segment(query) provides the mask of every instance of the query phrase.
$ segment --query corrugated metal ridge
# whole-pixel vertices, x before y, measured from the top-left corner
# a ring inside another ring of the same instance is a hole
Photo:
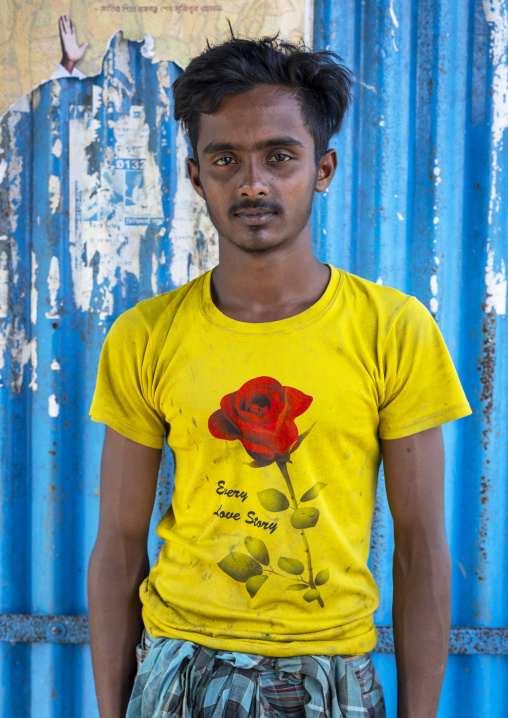
[[[89,643],[88,624],[87,616],[49,615],[0,614],[0,641],[9,642],[28,642],[73,643]],[[453,627],[451,631],[449,653],[467,655],[502,655],[508,652],[508,628],[464,627]],[[379,638],[376,653],[394,653],[392,626],[377,626]]]

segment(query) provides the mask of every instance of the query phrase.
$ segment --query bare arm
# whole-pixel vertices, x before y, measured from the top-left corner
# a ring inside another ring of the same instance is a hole
[[[90,559],[88,575],[89,622],[93,669],[100,714],[101,718],[124,718],[136,671],[135,648],[141,637],[142,628],[139,586],[148,573],[147,537],[155,496],[161,452],[131,441],[107,426],[102,458],[100,512],[98,537]]]
[[[394,522],[395,545],[393,567],[393,619],[398,689],[398,718],[435,718],[447,660],[450,623],[450,600],[451,560],[445,534],[444,517],[444,453],[441,428],[437,427],[402,439],[383,441],[382,446],[387,495]]]

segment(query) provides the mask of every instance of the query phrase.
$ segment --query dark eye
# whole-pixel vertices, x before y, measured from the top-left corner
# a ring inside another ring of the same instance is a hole
[[[223,156],[225,157],[221,157],[214,162],[215,165],[220,166],[228,166],[236,161],[233,158],[229,156]]]
[[[276,153],[270,157],[273,161],[274,159],[276,163],[284,163],[292,159],[290,156],[284,153]]]

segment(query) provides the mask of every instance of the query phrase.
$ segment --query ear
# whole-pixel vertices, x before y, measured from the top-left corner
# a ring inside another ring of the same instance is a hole
[[[194,189],[200,197],[204,199],[204,192],[200,181],[199,174],[199,168],[198,164],[194,158],[188,158],[186,163],[187,173],[192,185]]]
[[[315,191],[318,192],[322,192],[327,189],[335,173],[337,166],[337,152],[333,149],[328,149],[319,162]]]

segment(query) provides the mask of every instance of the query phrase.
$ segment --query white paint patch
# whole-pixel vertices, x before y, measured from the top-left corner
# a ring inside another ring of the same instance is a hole
[[[114,56],[110,53],[106,54],[103,66],[105,75],[108,80],[104,83],[103,96],[103,102],[105,106],[111,103],[114,105],[117,112],[121,114],[123,101],[125,94],[132,99],[133,93],[118,77],[114,72],[119,70],[128,80],[134,86],[135,80],[130,69],[129,42],[124,39],[122,30],[114,35],[115,39],[115,51]]]
[[[0,254],[0,318],[7,319],[9,307],[9,290],[10,286],[9,257],[7,251],[2,251]]]
[[[487,293],[485,312],[490,313],[493,309],[497,315],[506,315],[507,285],[505,262],[501,258],[501,271],[497,272],[494,269],[494,252],[489,248],[487,264],[485,272],[486,292]]]
[[[400,221],[404,221],[405,219],[403,215],[401,213],[397,212],[397,216],[399,220]]]
[[[437,267],[438,266],[440,265],[440,259],[436,254],[434,257],[434,261]]]
[[[47,280],[50,298],[50,311],[46,313],[46,317],[52,319],[59,318],[58,303],[58,294],[60,287],[60,276],[59,261],[57,257],[53,256],[50,263],[50,267]]]
[[[20,208],[22,203],[21,192],[21,179],[23,168],[23,159],[19,154],[16,142],[19,132],[17,126],[21,118],[21,114],[16,112],[8,114],[7,124],[11,140],[9,145],[10,155],[8,164],[7,175],[9,185],[8,194],[9,207],[13,210],[9,214],[9,222],[10,236],[15,237],[18,223],[18,215],[17,208]]]
[[[32,93],[28,93],[22,97],[11,105],[12,106],[8,109],[12,112],[20,113],[27,113],[31,111],[32,107],[31,108],[30,95]]]
[[[38,387],[37,382],[37,364],[38,360],[37,355],[37,338],[33,338],[30,344],[30,358],[32,370],[31,375],[31,379],[29,384],[29,388],[33,391],[37,391]]]
[[[158,127],[163,119],[169,119],[171,114],[171,105],[169,91],[171,81],[168,69],[168,63],[164,62],[160,62],[157,67],[157,76],[159,88],[159,99],[156,110],[156,120]]]
[[[430,309],[432,313],[436,314],[438,310],[439,306],[439,304],[438,300],[434,297],[433,296],[430,300]]]
[[[439,217],[435,216],[433,219],[434,226],[438,224],[440,220]]]
[[[436,158],[434,161],[435,165],[433,169],[433,174],[435,179],[434,182],[436,186],[439,186],[442,180],[441,175],[441,170],[438,164],[438,160]]]
[[[438,294],[438,282],[437,275],[433,274],[430,279],[430,286],[432,294],[435,296]]]
[[[54,143],[52,149],[52,154],[58,158],[60,158],[62,153],[62,143],[60,138],[57,138]]]
[[[174,200],[174,214],[170,234],[171,244],[173,252],[171,264],[171,277],[175,286],[179,286],[193,279],[217,264],[218,260],[218,245],[216,232],[210,220],[204,203],[194,191],[185,171],[185,164],[188,154],[188,147],[182,129],[179,128],[176,140],[177,161],[177,185]]]
[[[55,359],[51,362],[50,369],[54,371],[58,371],[60,370],[60,366],[59,362]]]
[[[100,174],[88,172],[86,149],[95,136],[97,106],[93,105],[92,110],[79,119],[70,120],[70,177],[69,208],[71,272],[75,305],[82,311],[95,311],[103,320],[114,311],[114,289],[118,283],[125,286],[128,274],[140,280],[140,246],[149,225],[164,223],[160,172],[153,154],[148,149],[150,131],[142,106],[132,106],[129,113],[112,122],[115,141],[107,150],[102,162]]]
[[[501,141],[504,131],[508,126],[508,110],[507,75],[508,69],[507,64],[508,32],[508,9],[505,0],[483,0],[483,8],[487,23],[491,26],[492,31],[491,36],[490,54],[495,70],[493,80],[493,123],[492,128],[494,143],[497,147]]]
[[[305,0],[304,5],[304,42],[307,47],[312,48],[313,17],[313,0]]]
[[[37,338],[29,340],[26,335],[25,324],[16,317],[13,323],[3,323],[0,327],[0,370],[5,368],[8,361],[13,371],[13,377],[11,383],[12,390],[16,392],[20,392],[23,382],[24,367],[31,361],[31,378],[29,386],[32,390],[37,390]]]
[[[383,285],[383,281],[382,277],[378,277],[377,281],[376,282],[377,285]]]
[[[31,280],[30,303],[30,310],[31,322],[34,326],[37,322],[38,302],[38,292],[36,284],[37,278],[38,265],[35,253],[32,248],[31,257]]]
[[[375,93],[377,93],[377,89],[373,86],[363,82],[359,80],[357,80],[357,84],[358,84],[367,89]]]
[[[492,81],[492,134],[490,166],[490,192],[488,224],[491,229],[487,241],[487,262],[485,270],[486,300],[485,310],[488,314],[493,310],[499,315],[506,315],[507,282],[504,258],[497,261],[491,243],[491,234],[499,234],[501,223],[494,219],[494,213],[499,213],[501,209],[501,196],[497,193],[498,176],[502,171],[498,163],[498,153],[503,147],[503,141],[508,124],[508,58],[507,54],[508,42],[508,8],[505,0],[483,0],[483,8],[486,20],[490,27],[490,56],[494,69]]]
[[[158,293],[157,270],[158,270],[159,264],[156,253],[154,251],[152,254],[152,263],[151,284],[152,294],[155,295]]]
[[[55,175],[50,175],[48,184],[49,200],[51,214],[55,214],[59,207],[61,202],[61,186],[59,177]]]
[[[48,399],[48,413],[51,418],[57,418],[59,414],[59,404],[55,394],[51,394]]]
[[[0,163],[0,183],[2,183],[4,179],[8,165],[6,160],[2,160]]]
[[[144,39],[143,45],[141,47],[140,51],[143,57],[147,59],[151,59],[154,57],[155,41],[151,34],[147,34]]]
[[[464,578],[467,579],[467,574],[465,569],[463,565],[460,561],[457,561],[457,564]]]
[[[395,28],[399,28],[399,24],[395,14],[393,5],[394,1],[395,0],[390,0],[390,4],[389,9],[390,15]]]
[[[326,228],[325,229],[324,227],[322,231],[325,236],[327,235],[327,231]]]
[[[398,52],[399,51],[395,40],[395,31],[392,29],[391,33],[392,37],[392,44],[396,52]]]

